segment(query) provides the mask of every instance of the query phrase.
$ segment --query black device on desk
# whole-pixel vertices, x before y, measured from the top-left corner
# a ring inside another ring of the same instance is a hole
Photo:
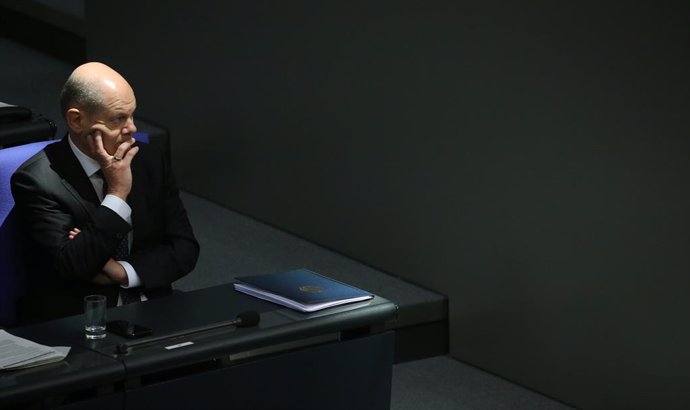
[[[151,335],[152,331],[151,328],[146,327],[142,326],[123,320],[115,320],[111,321],[108,321],[106,327],[106,331],[128,338],[138,338]]]

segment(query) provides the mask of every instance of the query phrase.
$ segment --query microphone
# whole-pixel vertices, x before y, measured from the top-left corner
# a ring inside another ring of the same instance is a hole
[[[255,311],[246,311],[241,313],[234,319],[197,327],[178,332],[151,338],[143,339],[139,341],[128,343],[121,343],[116,346],[115,354],[125,354],[129,352],[130,348],[160,341],[185,337],[197,333],[229,326],[235,326],[239,328],[250,327],[256,326],[260,320],[260,315]]]
[[[228,324],[233,324],[238,327],[251,327],[255,326],[259,323],[260,319],[260,315],[255,311],[247,311],[239,314],[236,319],[231,320]]]

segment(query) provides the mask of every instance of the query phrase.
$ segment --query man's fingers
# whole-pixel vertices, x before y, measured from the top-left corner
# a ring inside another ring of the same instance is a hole
[[[90,138],[93,142],[93,147],[95,152],[101,156],[105,157],[109,155],[105,149],[103,144],[102,135],[101,131],[95,130],[92,135],[91,133],[92,138]]]
[[[117,161],[124,159],[131,149],[133,149],[132,147],[136,141],[134,138],[130,138],[129,140],[124,142],[119,145],[114,154],[114,160]]]
[[[95,154],[97,159],[99,163],[103,166],[108,163],[111,157],[106,151],[103,143],[102,132],[98,130],[96,130],[87,136],[87,143],[91,152]]]
[[[75,227],[68,232],[68,236],[70,240],[74,239],[79,233],[81,233],[80,229]]]
[[[128,150],[124,159],[129,162],[131,162],[134,156],[138,153],[139,149],[139,147],[137,146]]]
[[[103,171],[103,175],[108,186],[108,193],[119,197],[125,201],[130,192],[132,183],[131,162],[133,158],[138,152],[139,148],[133,145],[136,141],[131,137],[119,144],[112,155],[107,156],[106,162],[100,164]]]

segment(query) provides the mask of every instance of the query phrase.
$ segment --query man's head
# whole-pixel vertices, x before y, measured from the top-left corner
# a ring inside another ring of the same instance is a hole
[[[77,67],[70,76],[63,87],[60,98],[61,108],[74,143],[84,152],[93,156],[87,140],[95,131],[100,131],[102,136],[104,148],[112,156],[121,143],[130,140],[136,129],[133,118],[133,114],[136,108],[136,99],[132,88],[122,76],[104,63],[90,62]]]

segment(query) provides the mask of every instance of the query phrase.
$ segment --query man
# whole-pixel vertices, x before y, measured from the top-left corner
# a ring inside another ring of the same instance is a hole
[[[171,293],[171,283],[190,272],[198,259],[199,249],[169,166],[161,153],[145,144],[136,144],[132,136],[136,129],[133,116],[137,103],[133,90],[122,76],[104,64],[92,62],[77,67],[64,85],[61,96],[61,106],[69,131],[68,135],[60,141],[50,145],[23,164],[12,177],[12,190],[26,236],[27,291],[18,304],[18,323],[28,323],[81,313],[83,309],[83,296],[95,293],[107,295],[109,306],[145,300]]]

